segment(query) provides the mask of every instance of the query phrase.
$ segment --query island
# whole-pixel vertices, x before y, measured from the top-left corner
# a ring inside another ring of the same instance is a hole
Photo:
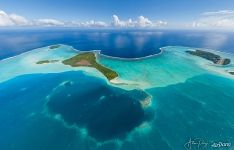
[[[223,65],[227,65],[231,63],[231,60],[227,58],[223,58],[220,56],[216,54],[209,52],[201,50],[197,50],[193,51],[189,50],[185,52],[188,53],[192,55],[198,56],[202,58],[206,59],[213,62],[215,64]]]
[[[85,52],[83,53],[78,54],[75,56],[70,58],[63,61],[62,62],[63,64],[72,66],[73,67],[80,67],[82,66],[87,67],[91,67],[95,68],[103,74],[109,81],[119,76],[118,75],[115,71],[114,71],[100,64],[96,61],[96,58],[95,53],[91,52]]]
[[[36,62],[36,64],[45,64],[58,62],[60,60],[43,60]]]
[[[232,75],[234,75],[234,71],[232,71],[228,72]]]
[[[48,47],[50,48],[48,49],[55,49],[60,47],[60,45],[52,45]]]

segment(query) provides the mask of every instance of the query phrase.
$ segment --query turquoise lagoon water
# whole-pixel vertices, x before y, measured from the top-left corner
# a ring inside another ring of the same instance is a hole
[[[188,47],[164,47],[162,54],[140,59],[122,59],[109,57],[96,53],[100,63],[118,72],[119,77],[110,83],[104,76],[95,69],[82,67],[74,68],[64,65],[60,62],[80,52],[68,46],[62,45],[58,48],[50,51],[48,47],[41,48],[10,58],[0,61],[0,131],[0,149],[5,150],[54,150],[89,150],[93,149],[102,150],[127,150],[132,149],[145,150],[166,149],[179,150],[186,149],[185,144],[191,139],[199,138],[208,143],[206,149],[214,149],[211,145],[215,142],[234,142],[234,93],[234,77],[227,72],[234,70],[233,63],[227,67],[215,66],[210,62],[203,59],[186,54],[185,50],[192,49]],[[37,61],[47,59],[59,60],[59,62],[49,64],[37,65]],[[150,96],[152,101],[147,108],[141,108],[141,101]],[[218,52],[222,55],[227,56],[233,60],[233,55]],[[196,145],[192,147],[196,149]]]

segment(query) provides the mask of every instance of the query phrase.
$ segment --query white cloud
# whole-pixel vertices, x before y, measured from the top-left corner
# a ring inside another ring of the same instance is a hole
[[[4,11],[0,11],[0,26],[6,26],[13,25],[14,24],[10,18]]]
[[[15,14],[7,14],[6,12],[2,11],[0,11],[0,26],[62,26],[65,24],[61,21],[60,21],[53,19],[40,19],[33,21],[28,20],[22,16]]]
[[[112,21],[113,26],[122,26],[122,23],[120,21],[118,16],[117,15],[113,15],[113,23]]]
[[[3,11],[0,11],[0,26],[21,26],[28,25],[29,21],[23,17],[15,14],[9,14],[9,15]]]
[[[202,15],[228,15],[232,14],[233,16],[234,12],[233,10],[218,10],[220,11],[206,12],[202,13]]]
[[[102,21],[97,21],[93,20],[84,22],[70,21],[61,21],[54,19],[49,19],[51,18],[45,19],[28,20],[24,17],[16,14],[8,14],[4,11],[0,11],[0,27],[3,26],[52,26],[71,27],[92,28],[111,27],[130,27],[143,28],[148,27],[152,28],[155,27],[166,26],[168,22],[162,21],[152,21],[146,17],[142,16],[139,16],[136,20],[132,20],[131,18],[125,21],[119,19],[118,15],[113,15],[113,18],[111,23],[107,23]]]
[[[132,24],[132,20],[130,19],[127,21],[121,21],[117,15],[113,15],[112,20],[113,18],[112,25],[115,27],[126,27],[131,25]]]
[[[205,12],[201,14],[201,16],[198,20],[194,21],[192,26],[194,27],[211,28],[216,28],[233,29],[234,27],[234,11],[232,10],[221,10],[219,11],[209,12]]]
[[[147,18],[143,16],[139,16],[137,20],[132,20],[131,18],[125,21],[118,19],[120,18],[116,15],[113,15],[112,20],[112,26],[117,27],[155,27],[166,26],[167,24],[167,22],[163,21],[156,21],[154,22]]]
[[[64,22],[53,19],[39,19],[35,21],[34,20],[33,25],[42,26],[63,26],[66,24]]]
[[[137,25],[141,27],[152,26],[153,23],[147,18],[146,18],[143,16],[139,16],[138,18]]]
[[[105,22],[101,21],[96,21],[92,20],[90,21],[79,23],[78,22],[78,27],[107,27],[108,26]]]
[[[25,18],[21,16],[15,14],[11,14],[9,15],[12,21],[17,25],[28,25],[29,23],[29,21]]]

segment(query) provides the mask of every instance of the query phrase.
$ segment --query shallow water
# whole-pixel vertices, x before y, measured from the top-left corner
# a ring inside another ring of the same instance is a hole
[[[234,69],[232,64],[226,67],[217,66],[206,60],[186,54],[184,51],[192,48],[186,47],[165,47],[161,55],[135,60],[129,60],[115,59],[97,54],[98,62],[116,71],[119,75],[118,84],[111,84],[101,73],[94,69],[85,67],[75,68],[63,65],[61,61],[80,53],[70,47],[62,44],[59,48],[50,51],[47,46],[15,57],[0,61],[0,71],[5,73],[0,75],[0,121],[5,123],[0,124],[0,147],[5,150],[35,150],[40,149],[73,150],[77,149],[82,150],[96,149],[101,150],[118,150],[137,149],[141,150],[168,149],[180,150],[185,148],[184,146],[189,139],[200,138],[209,144],[207,149],[212,149],[211,144],[215,142],[234,142],[234,112],[232,108],[234,104],[234,81],[232,76],[226,71]],[[147,108],[142,108],[140,102],[148,93],[153,99]],[[46,59],[58,59],[59,62],[48,64],[39,65],[35,62]],[[224,54],[220,51],[220,55],[224,55],[233,59],[233,55]]]

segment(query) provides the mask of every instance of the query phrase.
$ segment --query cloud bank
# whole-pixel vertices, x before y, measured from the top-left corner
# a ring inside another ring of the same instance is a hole
[[[8,14],[5,12],[0,10],[0,27],[17,26],[50,26],[69,27],[77,27],[100,28],[104,27],[125,28],[151,28],[158,27],[167,26],[168,23],[165,21],[152,21],[149,19],[143,16],[139,16],[136,20],[129,19],[126,21],[120,20],[118,16],[113,14],[112,18],[112,22],[108,23],[101,21],[97,21],[93,20],[84,22],[70,21],[62,21],[54,19],[50,19],[50,18],[45,19],[29,20],[22,16],[15,14]]]
[[[169,27],[167,21],[157,20],[152,20],[144,16],[140,16],[134,19],[130,18],[126,20],[122,20],[119,16],[115,15],[112,16],[112,20],[109,22],[100,21],[92,20],[84,22],[72,21],[65,21],[49,18],[44,18],[40,19],[30,20],[22,16],[18,15],[14,13],[9,14],[5,12],[0,10],[0,27],[12,27],[16,26],[35,27],[48,27],[52,26],[63,27],[68,27],[91,28],[152,28]],[[234,29],[234,10],[218,10],[220,11],[215,11],[205,12],[201,13],[198,19],[194,20],[196,21],[180,25],[179,24],[177,28],[181,28],[185,27],[187,28],[208,29]]]
[[[221,28],[230,29],[234,29],[234,11],[232,10],[219,10],[221,11],[206,12],[202,13],[200,18],[197,20],[193,22],[193,27],[213,28]]]

